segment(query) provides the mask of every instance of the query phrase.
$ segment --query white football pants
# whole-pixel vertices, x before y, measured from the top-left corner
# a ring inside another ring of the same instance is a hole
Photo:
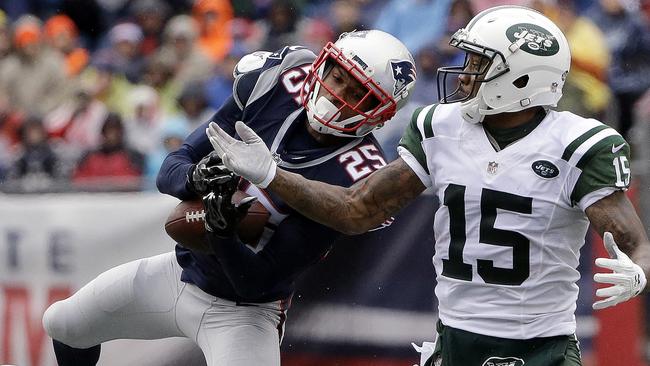
[[[74,348],[87,348],[113,339],[156,339],[181,336],[193,339],[203,352],[208,366],[235,366],[280,365],[280,353],[279,349],[285,315],[280,301],[270,303],[240,306],[233,302],[209,295],[195,286],[180,281],[181,268],[177,263],[174,251],[120,265],[101,274],[69,298],[52,304],[46,311],[43,318],[43,325],[50,337]]]

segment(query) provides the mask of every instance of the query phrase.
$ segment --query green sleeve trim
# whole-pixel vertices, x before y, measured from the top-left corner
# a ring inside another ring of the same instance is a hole
[[[630,147],[620,135],[607,137],[592,147],[582,158],[577,165],[582,171],[575,185],[571,195],[572,202],[577,203],[586,195],[604,188],[626,189],[629,185],[631,179],[630,172]],[[625,145],[621,148],[612,154],[612,147],[623,144]]]
[[[417,125],[418,117],[424,108],[424,106],[416,109],[412,115],[410,122],[400,140],[399,145],[408,150],[416,159],[422,168],[429,174],[426,162],[426,157],[422,145],[423,137]]]
[[[603,147],[609,147],[618,145],[623,144],[627,145],[625,140],[619,135],[613,135],[602,139],[589,149],[580,159],[576,165],[576,168],[583,169],[588,162],[597,154],[606,154],[608,149],[603,149]],[[611,154],[611,148],[610,153],[613,159],[613,154]]]
[[[562,160],[569,161],[571,157],[580,145],[581,145],[587,140],[599,132],[605,129],[610,128],[606,125],[601,125],[593,128],[584,133],[568,145],[562,155]]]
[[[424,130],[425,138],[432,138],[434,135],[432,125],[432,117],[434,112],[436,108],[436,106],[432,106],[434,107],[430,108],[424,119]]]

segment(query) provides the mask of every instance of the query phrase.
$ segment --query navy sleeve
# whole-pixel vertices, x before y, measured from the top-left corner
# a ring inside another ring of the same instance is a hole
[[[259,78],[260,74],[260,70],[255,70],[239,75],[235,80],[233,88],[233,96],[241,109],[245,109],[245,107],[252,92]]]
[[[333,243],[341,234],[299,215],[289,215],[279,226],[270,240],[262,250],[256,253],[251,250],[235,238],[224,240],[208,235],[211,246],[225,273],[238,295],[244,298],[251,299],[262,298],[278,284],[293,280],[304,270],[320,260],[328,251]]]
[[[158,190],[162,193],[168,194],[183,200],[194,198],[195,194],[186,186],[187,181],[186,176],[191,166],[196,163],[213,150],[213,149],[205,133],[207,126],[210,121],[207,121],[192,132],[185,140],[182,146],[177,150],[170,153],[163,162],[158,174],[156,182]],[[228,133],[232,135],[235,135],[234,125],[236,121],[241,119],[242,112],[239,108],[234,100],[231,96],[210,120],[215,122]]]

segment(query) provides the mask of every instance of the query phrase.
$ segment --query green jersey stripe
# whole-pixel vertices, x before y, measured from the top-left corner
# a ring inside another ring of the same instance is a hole
[[[425,121],[427,120],[427,116],[429,116],[429,113],[433,111],[436,107],[438,105],[434,104],[433,105],[429,105],[424,107],[420,112],[417,117],[417,128],[420,132],[422,136],[422,140],[423,139],[427,138],[427,134],[425,130]]]
[[[595,145],[605,138],[612,136],[620,136],[614,129],[610,128],[606,128],[597,133],[588,139],[579,146],[574,152],[568,162],[569,165],[576,166],[583,156],[585,154]]]
[[[613,146],[622,144],[626,144],[625,140],[619,134],[608,136],[599,141],[595,144],[586,152],[582,156],[576,165],[577,168],[582,169],[593,157],[597,153],[605,146]]]
[[[563,160],[568,161],[579,146],[583,144],[587,140],[593,136],[597,133],[609,127],[605,125],[601,125],[593,128],[584,133],[576,139],[569,144],[564,151],[562,157]]]
[[[428,112],[424,118],[424,132],[425,138],[430,138],[434,136],[432,125],[432,117],[435,110],[435,105],[430,108]]]
[[[423,134],[421,127],[420,127],[425,114],[427,113],[422,111],[429,107],[420,107],[415,110],[412,115],[411,120],[399,142],[399,146],[403,147],[413,155],[421,167],[428,173],[425,153],[422,146]]]
[[[426,108],[427,107],[418,107],[413,113],[411,118],[410,125],[415,127],[415,129],[419,131],[418,123],[419,115],[421,114],[422,110]]]

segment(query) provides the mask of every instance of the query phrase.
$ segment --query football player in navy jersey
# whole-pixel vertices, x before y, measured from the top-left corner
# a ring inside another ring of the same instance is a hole
[[[53,304],[44,314],[43,325],[52,338],[59,365],[96,365],[102,342],[120,338],[154,339],[180,336],[192,339],[202,349],[208,365],[280,365],[279,347],[296,277],[324,257],[340,234],[297,213],[275,195],[264,190],[264,184],[254,185],[242,180],[239,189],[258,199],[271,214],[263,236],[255,246],[245,245],[232,232],[244,210],[229,203],[233,174],[224,169],[205,132],[211,122],[231,136],[241,133],[241,123],[257,133],[256,141],[266,146],[272,154],[275,164],[306,178],[348,187],[385,165],[382,151],[370,132],[386,123],[405,102],[417,79],[413,58],[401,42],[387,33],[371,30],[343,34],[336,43],[328,43],[318,57],[306,48],[291,45],[276,52],[256,52],[242,58],[235,68],[233,93],[212,119],[188,136],[182,147],[168,156],[162,165],[157,181],[159,190],[183,200],[204,196],[209,245],[205,248],[186,248],[177,244],[175,251],[121,265],[102,274],[67,299]]]

